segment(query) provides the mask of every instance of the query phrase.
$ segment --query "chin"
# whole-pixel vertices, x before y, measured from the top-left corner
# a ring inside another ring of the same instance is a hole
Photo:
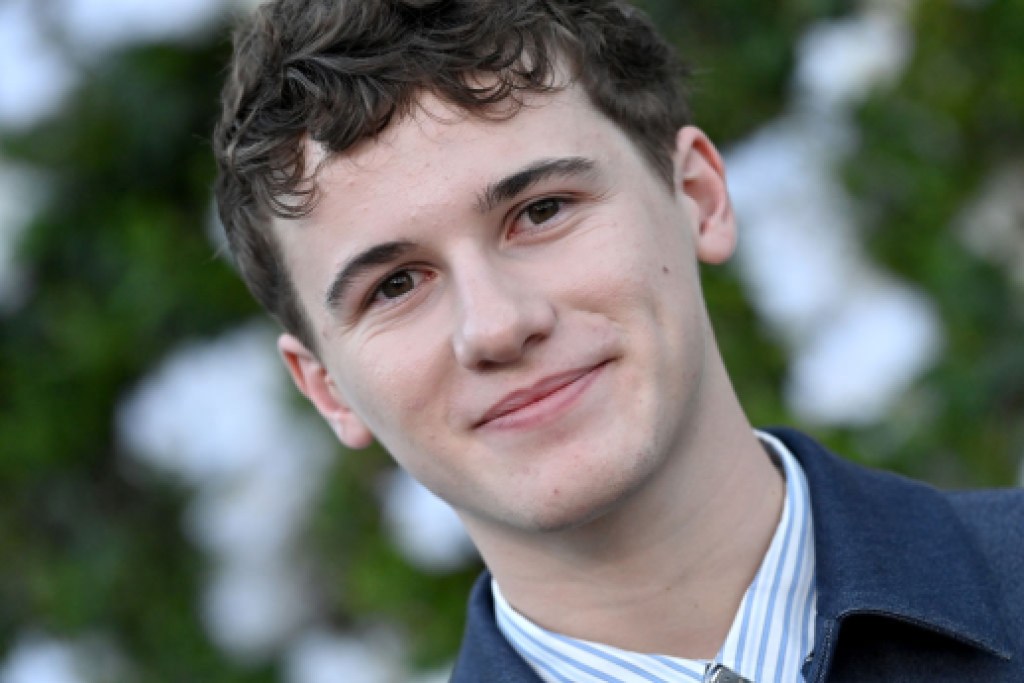
[[[576,530],[594,523],[619,510],[642,488],[651,475],[650,458],[641,456],[634,459],[634,467],[623,471],[595,476],[596,468],[586,474],[589,481],[585,482],[579,481],[580,473],[576,474],[577,480],[571,481],[572,485],[559,488],[541,500],[536,499],[519,511],[515,525],[527,532],[540,533],[556,533]]]
[[[542,509],[530,511],[517,521],[516,525],[528,533],[551,534],[570,531],[583,527],[604,515],[613,504],[594,505],[587,501],[576,505],[568,504],[550,504]]]
[[[531,532],[545,534],[553,534],[576,531],[594,523],[601,519],[615,507],[612,502],[604,505],[595,507],[585,507],[560,511],[536,517],[533,521]]]

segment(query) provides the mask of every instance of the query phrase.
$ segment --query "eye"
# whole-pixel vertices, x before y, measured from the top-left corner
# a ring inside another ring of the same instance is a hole
[[[391,300],[400,298],[412,291],[423,279],[425,275],[417,271],[407,270],[401,270],[388,275],[378,286],[374,294],[375,299],[381,298],[382,299]]]
[[[562,200],[554,198],[545,198],[531,204],[523,211],[524,215],[532,223],[536,225],[543,224],[556,216],[561,209],[563,204]]]

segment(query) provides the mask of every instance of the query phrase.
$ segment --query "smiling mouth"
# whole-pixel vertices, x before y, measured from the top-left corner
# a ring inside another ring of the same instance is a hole
[[[555,417],[572,406],[598,376],[608,361],[596,365],[561,373],[544,379],[528,388],[512,392],[490,408],[473,428],[513,429],[534,426]]]

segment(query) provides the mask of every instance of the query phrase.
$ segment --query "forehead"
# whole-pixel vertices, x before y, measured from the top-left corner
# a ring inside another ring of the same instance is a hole
[[[429,200],[431,204],[466,200],[466,193],[475,193],[480,187],[541,158],[584,154],[600,163],[621,155],[625,147],[632,147],[623,133],[594,107],[582,89],[572,86],[550,93],[524,93],[521,105],[498,116],[483,116],[466,112],[430,94],[422,95],[413,111],[375,136],[342,153],[328,156],[319,145],[309,144],[307,154],[321,200],[306,222],[347,215],[370,202],[376,206],[380,198],[390,198],[393,205]],[[417,191],[429,186],[431,193]]]

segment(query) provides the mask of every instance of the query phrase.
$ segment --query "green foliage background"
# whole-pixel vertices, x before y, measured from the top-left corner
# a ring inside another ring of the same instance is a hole
[[[54,183],[47,202],[32,220],[18,251],[33,280],[27,302],[0,319],[0,657],[26,628],[69,637],[98,630],[112,635],[144,681],[277,681],[277,662],[241,666],[211,646],[198,617],[204,559],[180,532],[184,491],[154,477],[128,476],[114,438],[112,412],[118,397],[166,354],[188,340],[215,336],[258,314],[246,291],[207,237],[213,169],[208,141],[228,46],[225,31],[188,45],[142,45],[96,63],[60,114],[20,133],[0,132],[3,158],[43,169]],[[861,143],[843,173],[868,222],[868,248],[886,268],[918,284],[938,305],[948,337],[945,356],[881,423],[865,428],[817,430],[816,434],[850,458],[870,453],[872,461],[944,485],[1005,485],[1014,483],[1024,448],[1024,296],[1005,271],[965,252],[950,225],[993,167],[1024,159],[1024,4],[922,0],[915,14],[917,44],[911,64],[899,84],[870,98],[857,114]],[[457,647],[466,592],[477,568],[441,576],[424,574],[404,562],[383,533],[373,485],[390,461],[381,452],[338,460],[308,539],[326,573],[325,611],[341,626],[383,619],[400,624],[411,640],[414,666],[443,665]],[[717,142],[727,146],[780,111],[787,96],[795,42],[810,22],[850,11],[841,0],[647,2],[642,3],[699,68],[693,90],[698,119]],[[754,423],[793,423],[779,396],[788,358],[745,301],[729,268],[706,272],[706,292],[727,362]]]

